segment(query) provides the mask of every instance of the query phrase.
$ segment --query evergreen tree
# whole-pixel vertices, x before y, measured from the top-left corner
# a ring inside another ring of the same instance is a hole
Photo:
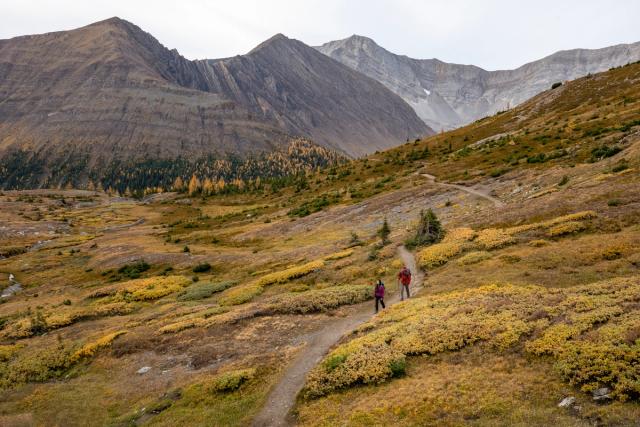
[[[413,247],[427,245],[435,243],[441,240],[444,236],[444,231],[440,222],[435,213],[430,208],[426,212],[421,210],[418,225],[415,235],[406,242],[406,246]]]
[[[389,238],[390,232],[390,228],[387,219],[385,218],[383,222],[383,223],[378,231],[377,235],[381,238],[382,244],[383,245],[385,245],[389,243],[388,236]]]

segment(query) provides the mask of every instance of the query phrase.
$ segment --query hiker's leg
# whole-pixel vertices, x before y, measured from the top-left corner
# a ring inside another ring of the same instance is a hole
[[[383,309],[387,308],[385,306],[385,304],[383,298],[380,298],[380,302],[382,306]]]
[[[407,298],[410,298],[410,293],[409,284],[407,284],[406,287],[407,294]]]
[[[377,314],[378,310],[379,302],[379,297],[375,297],[375,311]]]

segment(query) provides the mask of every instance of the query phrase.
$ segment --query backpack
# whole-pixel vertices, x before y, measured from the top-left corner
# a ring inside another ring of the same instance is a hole
[[[411,272],[408,268],[404,267],[400,274],[401,278],[401,282],[404,284],[406,284],[410,283],[411,277]]]
[[[377,297],[384,297],[385,290],[385,286],[384,283],[378,283],[380,284],[376,284],[374,295]]]

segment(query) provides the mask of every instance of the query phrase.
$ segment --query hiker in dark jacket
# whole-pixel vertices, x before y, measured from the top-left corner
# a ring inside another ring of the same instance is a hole
[[[400,285],[401,289],[401,300],[404,300],[404,295],[406,291],[407,298],[411,298],[410,297],[409,287],[411,282],[411,271],[405,265],[401,270],[398,275],[398,281]]]
[[[380,303],[382,307],[384,310],[385,308],[384,298],[385,290],[385,286],[383,282],[379,279],[378,279],[375,286],[374,296],[375,298],[375,312],[378,313],[378,307]]]

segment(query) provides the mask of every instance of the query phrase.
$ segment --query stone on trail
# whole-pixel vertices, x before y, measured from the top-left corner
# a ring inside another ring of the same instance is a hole
[[[145,366],[141,368],[136,372],[139,374],[144,374],[150,371],[151,369],[151,367],[147,366]]]

